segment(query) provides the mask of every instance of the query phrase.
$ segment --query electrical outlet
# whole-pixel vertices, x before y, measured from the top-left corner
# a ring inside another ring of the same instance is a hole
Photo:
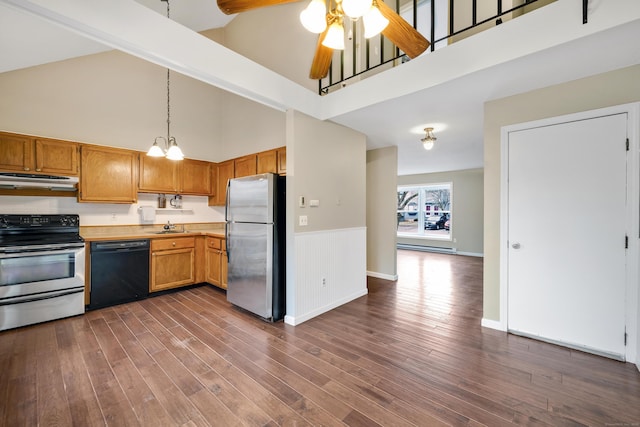
[[[300,216],[299,217],[299,226],[307,226],[308,224],[308,219],[306,215],[302,215]]]
[[[326,278],[322,278],[321,281],[321,285],[322,287],[326,287]]]

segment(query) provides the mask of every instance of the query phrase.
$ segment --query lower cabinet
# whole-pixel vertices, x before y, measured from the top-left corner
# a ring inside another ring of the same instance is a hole
[[[174,238],[153,239],[151,243],[151,269],[150,292],[155,292],[178,287],[190,285],[196,283],[195,264],[196,253],[195,244],[195,237],[178,237]]]
[[[224,289],[227,289],[227,256],[224,245],[225,239],[208,236],[206,239],[206,282]]]

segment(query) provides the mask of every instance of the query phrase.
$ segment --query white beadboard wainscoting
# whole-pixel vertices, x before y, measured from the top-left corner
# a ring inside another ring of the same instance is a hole
[[[301,233],[296,233],[294,237],[294,266],[287,271],[293,273],[293,277],[287,280],[287,314],[284,319],[287,324],[296,325],[357,298],[367,294],[366,269],[366,227]]]

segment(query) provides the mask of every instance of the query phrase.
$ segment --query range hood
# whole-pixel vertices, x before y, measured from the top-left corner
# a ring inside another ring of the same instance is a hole
[[[0,188],[5,189],[41,189],[55,191],[77,191],[78,177],[43,175],[16,173],[0,173]]]

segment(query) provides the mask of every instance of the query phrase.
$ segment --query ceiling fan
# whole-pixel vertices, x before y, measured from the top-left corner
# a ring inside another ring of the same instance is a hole
[[[319,34],[317,45],[309,76],[312,79],[321,79],[327,76],[333,55],[334,49],[341,49],[344,42],[343,19],[356,19],[362,15],[365,25],[365,37],[372,37],[380,32],[411,58],[415,58],[427,49],[430,44],[418,31],[381,0],[326,0],[329,5],[329,11],[325,6],[325,0],[311,0],[310,4],[301,14],[301,21],[308,30]],[[218,7],[224,14],[233,14],[247,11],[263,7],[295,2],[300,0],[217,0]],[[371,31],[366,31],[368,26],[375,29]],[[367,23],[367,16],[373,17],[368,20],[372,23]],[[358,7],[360,11],[353,11]]]

